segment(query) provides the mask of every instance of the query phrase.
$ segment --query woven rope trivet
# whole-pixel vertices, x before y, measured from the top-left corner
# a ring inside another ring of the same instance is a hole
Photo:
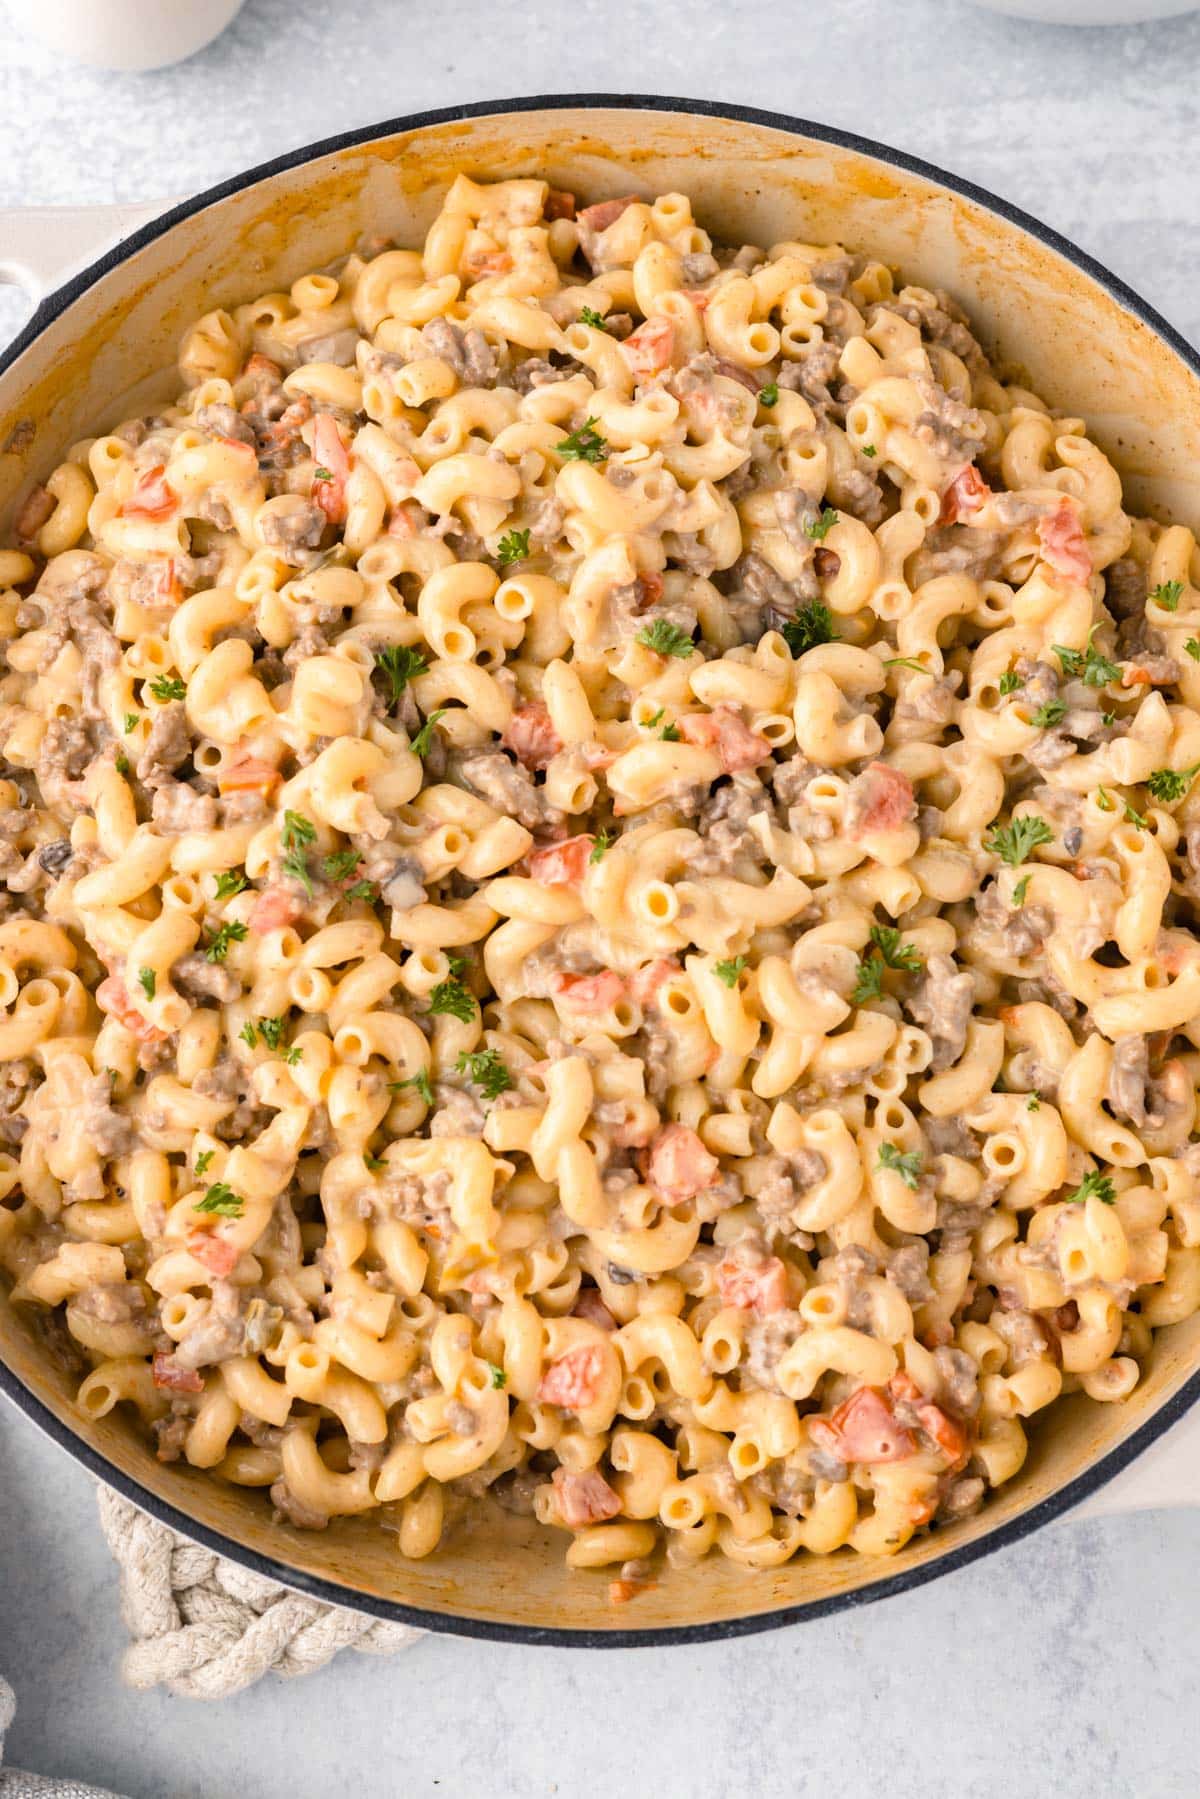
[[[145,1690],[162,1683],[176,1696],[217,1700],[242,1691],[271,1671],[287,1679],[311,1673],[345,1648],[376,1655],[392,1654],[420,1640],[422,1631],[316,1601],[277,1585],[179,1537],[102,1485],[98,1493],[101,1525],[120,1572],[121,1613],[133,1640],[122,1661],[122,1674],[133,1687]]]

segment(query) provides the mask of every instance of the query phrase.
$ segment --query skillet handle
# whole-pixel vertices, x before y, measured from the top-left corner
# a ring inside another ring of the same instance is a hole
[[[1171,1509],[1200,1506],[1200,1418],[1193,1409],[1102,1488],[1066,1515],[1073,1520],[1155,1509]]]
[[[168,208],[173,201],[70,207],[0,208],[0,283],[20,286],[34,305],[81,267]]]

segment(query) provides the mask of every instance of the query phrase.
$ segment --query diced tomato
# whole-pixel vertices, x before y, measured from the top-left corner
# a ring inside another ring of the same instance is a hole
[[[509,272],[513,267],[511,256],[499,249],[487,250],[480,249],[469,252],[463,261],[462,268],[470,279],[475,280],[502,275]]]
[[[664,583],[662,575],[656,572],[645,572],[638,576],[637,583],[639,591],[638,610],[658,603],[662,598]]]
[[[648,319],[620,344],[620,348],[637,380],[647,380],[660,373],[671,365],[674,348],[674,325],[668,317],[656,316]]]
[[[591,834],[582,834],[530,854],[528,861],[530,876],[540,884],[553,887],[580,886],[587,869],[588,862],[595,840]]]
[[[584,209],[578,215],[578,222],[588,230],[595,233],[603,232],[621,216],[628,206],[636,202],[636,196],[632,195],[595,204]]]
[[[770,758],[773,748],[766,738],[750,730],[734,706],[721,703],[712,712],[684,716],[679,722],[683,737],[691,744],[716,750],[725,773],[731,773],[755,766]]]
[[[655,1589],[659,1583],[654,1579],[638,1580],[626,1578],[620,1578],[610,1582],[608,1588],[608,1599],[611,1604],[616,1605],[628,1603],[641,1594]]]
[[[201,1393],[205,1384],[198,1372],[181,1366],[171,1354],[159,1352],[153,1356],[152,1377],[155,1386],[174,1391],[189,1393]]]
[[[387,527],[387,534],[400,539],[409,539],[418,533],[423,520],[423,513],[416,501],[403,501],[393,509]],[[414,485],[419,472],[414,462]]]
[[[31,544],[56,509],[56,502],[52,494],[42,485],[33,488],[17,513],[14,527],[18,540],[24,544]]]
[[[711,1186],[720,1177],[719,1161],[708,1151],[695,1131],[681,1124],[672,1123],[659,1132],[651,1148],[648,1165],[649,1181],[669,1203],[676,1204]]]
[[[554,1471],[553,1482],[560,1516],[567,1527],[576,1528],[607,1520],[619,1514],[621,1507],[620,1500],[603,1476],[594,1470],[576,1474],[560,1467]]]
[[[547,220],[574,219],[576,211],[575,195],[569,191],[550,188],[544,208],[544,215]]]
[[[169,517],[178,507],[178,497],[165,480],[165,466],[160,464],[143,475],[138,481],[122,507],[123,516],[159,521]]]
[[[745,1266],[733,1261],[722,1262],[717,1269],[718,1289],[724,1304],[765,1315],[784,1309],[788,1299],[787,1269],[781,1259],[771,1256],[755,1266]]]
[[[628,983],[630,996],[638,1006],[647,1007],[652,1005],[662,984],[680,972],[680,964],[673,958],[659,958],[636,970],[629,978]]]
[[[915,799],[911,780],[900,771],[883,762],[874,762],[853,781],[851,788],[851,804],[847,825],[847,835],[856,838],[897,829],[909,821],[915,814]]]
[[[304,909],[304,902],[296,895],[281,886],[273,886],[266,889],[260,894],[249,917],[249,928],[252,933],[261,934],[290,925],[300,917]]]
[[[847,1463],[875,1463],[901,1460],[913,1453],[915,1445],[911,1436],[896,1420],[884,1397],[874,1389],[863,1386],[835,1409],[828,1419],[814,1417],[809,1424],[810,1440]]]
[[[329,413],[321,413],[313,420],[312,447],[319,473],[314,474],[311,496],[332,523],[342,522],[346,516],[345,484],[350,471],[349,455],[336,423]]]
[[[579,1294],[572,1311],[572,1315],[586,1320],[606,1332],[611,1332],[617,1328],[615,1318],[595,1288],[584,1288]]]
[[[927,1398],[910,1374],[902,1370],[889,1381],[888,1390],[894,1399],[910,1404],[920,1426],[953,1465],[965,1461],[969,1444],[969,1433],[961,1422],[951,1417],[939,1406]]]
[[[219,772],[217,778],[218,790],[221,794],[255,792],[268,793],[281,778],[279,771],[264,759],[247,754],[237,757]]]
[[[166,1033],[146,1019],[132,1002],[122,979],[115,975],[110,975],[96,988],[96,1000],[102,1011],[112,1016],[141,1043],[147,1044],[164,1041]]]
[[[1063,499],[1054,513],[1038,520],[1038,533],[1044,559],[1050,566],[1070,580],[1086,584],[1093,572],[1092,561],[1076,508],[1070,501]]]
[[[269,447],[274,450],[281,450],[292,444],[300,434],[302,426],[312,418],[312,405],[309,397],[303,394],[286,408],[279,418],[269,426],[266,436]]]
[[[625,983],[615,971],[606,970],[598,974],[589,976],[562,973],[552,978],[553,995],[565,1008],[582,1013],[598,1013],[610,1011],[625,995]]]
[[[278,365],[262,353],[254,352],[248,360],[243,371],[243,377],[272,384],[278,384],[282,378],[282,371]]]
[[[207,1230],[194,1230],[188,1234],[187,1246],[191,1254],[215,1275],[223,1277],[228,1275],[236,1265],[240,1257],[240,1250],[217,1231]]]
[[[155,564],[152,571],[152,587],[153,603],[164,605],[169,604],[178,604],[182,597],[182,587],[174,560],[169,558]]]
[[[991,495],[991,491],[974,464],[968,464],[951,481],[944,495],[939,520],[940,525],[957,523],[979,510]]]
[[[555,730],[546,706],[540,702],[531,702],[518,708],[513,714],[501,738],[502,747],[510,749],[524,766],[532,770],[543,770],[563,746]]]
[[[543,1376],[537,1393],[541,1402],[560,1406],[566,1409],[578,1410],[593,1402],[597,1394],[604,1363],[604,1353],[597,1344],[584,1344],[552,1363]]]

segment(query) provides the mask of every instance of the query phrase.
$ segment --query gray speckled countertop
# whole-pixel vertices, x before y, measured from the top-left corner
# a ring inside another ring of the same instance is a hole
[[[113,1571],[99,1534],[90,1482],[14,1413],[0,1409],[0,1665],[16,1685],[19,1709],[8,1752],[17,1766],[88,1777],[137,1799],[294,1799],[350,1790],[378,1799],[421,1795],[660,1794],[666,1799],[921,1796],[1189,1799],[1200,1789],[1200,1634],[1195,1627],[1200,1515],[1180,1511],[1066,1524],[902,1599],[781,1633],[716,1646],[592,1655],[431,1638],[392,1662],[347,1656],[304,1683],[269,1682],[218,1709],[124,1690],[116,1672],[123,1640]],[[699,0],[684,11],[648,0],[527,0],[519,7],[461,0],[421,12],[399,0],[251,0],[228,34],[190,63],[154,75],[108,76],[63,67],[12,33],[0,53],[0,204],[134,200],[195,190],[294,144],[411,110],[531,91],[657,89],[779,108],[874,135],[974,179],[1052,223],[1132,282],[1193,340],[1200,335],[1200,205],[1196,176],[1200,16],[1139,28],[1079,33],[1014,22],[947,0],[835,0],[777,8],[749,26],[745,9]],[[20,298],[0,289],[0,340],[22,319]]]

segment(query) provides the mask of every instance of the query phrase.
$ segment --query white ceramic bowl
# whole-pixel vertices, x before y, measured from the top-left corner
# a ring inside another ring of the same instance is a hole
[[[146,71],[179,62],[200,50],[222,32],[239,11],[244,0],[9,0],[9,10],[17,25],[49,49],[93,67],[125,71]]]
[[[975,0],[975,4],[1019,18],[1046,23],[1080,26],[1114,26],[1161,19],[1196,10],[1197,0]]]

